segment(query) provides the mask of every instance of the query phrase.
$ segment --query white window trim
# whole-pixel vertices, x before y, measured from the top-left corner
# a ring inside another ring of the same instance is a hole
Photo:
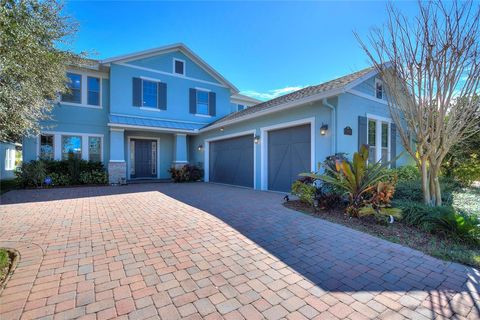
[[[62,136],[82,136],[82,152],[81,159],[84,160],[89,161],[88,138],[91,137],[101,137],[100,156],[100,160],[103,164],[104,160],[104,143],[105,139],[103,134],[86,133],[68,132],[46,131],[42,131],[37,138],[37,153],[36,158],[39,159],[40,157],[40,153],[41,135],[53,135],[54,137],[53,146],[54,144],[54,160],[62,160]]]
[[[103,96],[102,92],[103,90],[103,79],[109,79],[104,76],[100,74],[96,73],[82,71],[76,70],[68,70],[65,72],[69,73],[76,74],[81,76],[81,102],[79,103],[69,102],[65,102],[61,100],[61,95],[59,96],[58,103],[62,105],[69,106],[90,108],[97,109],[103,109],[103,102],[102,104]],[[98,78],[100,82],[99,85],[99,105],[88,105],[88,77]]]
[[[385,117],[371,114],[367,114],[367,138],[368,136],[368,120],[374,120],[376,125],[376,137],[375,141],[376,147],[375,145],[376,151],[376,162],[380,161],[382,153],[381,138],[382,130],[381,126],[383,122],[388,124],[388,132],[387,134],[388,142],[387,161],[391,161],[391,129],[392,119]]]
[[[256,130],[247,130],[249,131],[244,131],[236,133],[229,134],[223,135],[216,137],[203,140],[205,145],[204,150],[204,181],[209,183],[209,156],[210,142],[212,142],[226,139],[238,137],[248,135],[252,135],[254,138],[256,134]],[[256,144],[252,141],[254,153],[253,158],[254,169],[253,167],[253,189],[257,189],[256,184],[256,177],[257,167],[256,163],[257,153],[257,149]]]
[[[131,179],[131,164],[130,157],[131,147],[130,149],[131,139],[153,140],[157,141],[157,175],[156,179],[160,179],[160,140],[162,140],[158,137],[138,136],[128,136],[127,139],[127,176],[130,181]],[[150,178],[137,178],[140,179],[150,179]],[[151,179],[155,179],[156,178],[152,178]]]
[[[195,116],[204,117],[212,117],[210,114],[210,90],[201,88],[195,88],[196,90],[196,109],[197,113],[195,113]],[[207,93],[207,113],[205,114],[198,113],[198,94],[199,92],[203,92]]]
[[[173,58],[173,62],[172,63],[173,67],[172,72],[174,75],[182,76],[186,76],[186,61],[181,59],[175,58]],[[177,73],[175,70],[175,65],[176,61],[182,62],[183,64],[183,73]]]
[[[375,99],[380,100],[384,100],[385,90],[384,86],[384,82],[381,79],[375,78],[374,95]],[[382,97],[380,98],[377,97],[377,84],[381,84],[382,86]]]
[[[299,120],[281,123],[274,125],[260,128],[261,160],[261,190],[268,190],[268,133],[273,130],[287,128],[305,124],[310,124],[311,136],[311,150],[310,148],[311,156],[311,166],[310,170],[313,172],[316,171],[316,159],[315,150],[316,140],[316,136],[315,132],[318,132],[319,128],[316,127],[315,117],[311,117],[309,118],[301,119]]]
[[[7,148],[5,150],[5,164],[4,162],[5,167],[5,171],[13,171],[15,168],[15,162],[16,154],[15,149]]]

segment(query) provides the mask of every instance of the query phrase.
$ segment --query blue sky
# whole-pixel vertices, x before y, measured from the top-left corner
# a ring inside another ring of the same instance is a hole
[[[368,66],[369,62],[354,37],[353,29],[365,36],[371,27],[380,26],[386,21],[385,12],[386,1],[269,2],[127,2],[69,1],[64,11],[75,18],[81,25],[74,44],[75,51],[97,52],[93,57],[99,59],[147,49],[182,41],[240,89],[242,93],[264,100],[313,84],[317,84]],[[398,7],[410,16],[416,13],[416,1],[397,2]]]

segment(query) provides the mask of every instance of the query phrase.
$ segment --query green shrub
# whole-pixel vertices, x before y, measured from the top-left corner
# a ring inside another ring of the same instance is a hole
[[[418,202],[401,200],[403,201],[395,201],[395,205],[403,210],[403,223],[411,226],[415,226],[425,231],[446,236],[453,236],[470,243],[480,243],[480,222],[475,215],[468,215],[461,212],[457,212],[454,208],[450,206],[432,207],[424,205]]]
[[[198,181],[202,178],[203,174],[203,170],[200,168],[194,165],[187,164],[180,168],[171,167],[169,170],[171,177],[174,182],[191,182]]]
[[[108,180],[107,174],[101,162],[93,162],[76,159],[60,160],[62,161],[50,160],[41,160],[24,163],[16,173],[19,184],[24,187],[38,187],[43,185],[50,180],[50,184],[54,186],[62,186],[84,184],[106,184]]]
[[[81,183],[84,184],[107,184],[108,182],[108,176],[106,172],[102,171],[93,171],[89,172],[84,172],[80,173],[80,177],[79,178]]]
[[[395,200],[405,200],[418,202],[423,204],[423,193],[421,185],[421,179],[415,180],[410,180],[398,182],[396,186],[396,191],[394,197]],[[453,200],[453,192],[459,190],[461,186],[455,181],[449,178],[441,177],[440,179],[440,183],[442,194],[442,202],[446,205],[452,204]]]
[[[46,177],[47,173],[46,167],[44,162],[35,160],[28,163],[23,163],[19,170],[15,170],[16,177],[20,186],[25,187],[38,187],[42,186]]]
[[[471,186],[474,181],[480,181],[480,159],[474,154],[463,162],[453,169],[453,177],[460,182],[463,186]]]
[[[308,183],[301,179],[299,179],[292,184],[291,193],[299,198],[301,202],[305,203],[309,205],[313,206],[316,193],[316,188],[313,184],[312,182]]]
[[[54,186],[66,186],[71,185],[71,181],[69,176],[65,174],[60,174],[53,172],[47,176],[51,178],[53,187]]]

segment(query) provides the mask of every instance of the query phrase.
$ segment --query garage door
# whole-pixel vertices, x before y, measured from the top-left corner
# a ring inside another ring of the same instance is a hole
[[[269,190],[290,192],[292,183],[298,178],[299,173],[311,171],[311,137],[310,124],[271,131],[268,134],[268,188]]]
[[[253,187],[254,164],[253,139],[253,135],[232,138],[210,142],[209,149],[209,181],[214,182],[249,187]]]

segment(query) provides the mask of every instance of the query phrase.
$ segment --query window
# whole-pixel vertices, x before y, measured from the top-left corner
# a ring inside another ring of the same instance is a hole
[[[240,111],[246,109],[246,106],[242,104],[237,104],[237,111]]]
[[[374,163],[380,161],[384,164],[388,163],[390,156],[390,126],[389,122],[383,121],[379,119],[368,119],[368,132],[369,158],[369,163]]]
[[[89,155],[89,161],[101,162],[101,138],[99,137],[88,137]]]
[[[197,90],[197,105],[196,112],[197,114],[208,115],[209,113],[209,106],[208,108],[209,102],[209,92],[205,91]]]
[[[384,95],[383,86],[383,82],[380,80],[376,79],[375,82],[375,95],[377,99],[383,99],[383,93]]]
[[[54,158],[54,135],[41,135],[40,138],[40,153],[39,155],[40,159],[49,160],[53,160]]]
[[[67,85],[69,89],[66,93],[62,94],[62,96],[61,100],[65,102],[77,103],[80,104],[81,102],[81,78],[82,78],[80,74],[68,73],[67,74],[68,81]]]
[[[181,75],[185,75],[185,62],[182,60],[174,59],[174,73],[177,74]]]
[[[375,163],[376,161],[376,121],[374,120],[369,120],[368,123],[368,135],[369,155],[369,160],[368,158],[369,163]]]
[[[62,136],[62,142],[61,146],[62,154],[62,159],[64,160],[76,158],[74,159],[81,159],[82,157],[82,137],[80,136]]]
[[[389,127],[388,123],[382,122],[381,125],[381,141],[382,139],[381,146],[381,160],[383,164],[386,164],[389,160],[388,161],[389,147],[388,139],[389,131]]]
[[[5,151],[5,170],[11,171],[9,170],[14,170],[15,166],[15,156],[16,154],[15,149],[8,149],[8,147]]]
[[[157,108],[157,92],[158,88],[157,82],[146,80],[142,80],[142,84],[143,88],[142,90],[143,94],[142,102],[142,106],[146,107]]]
[[[87,104],[90,105],[99,106],[100,104],[100,79],[96,77],[89,77],[91,76],[87,77]]]

